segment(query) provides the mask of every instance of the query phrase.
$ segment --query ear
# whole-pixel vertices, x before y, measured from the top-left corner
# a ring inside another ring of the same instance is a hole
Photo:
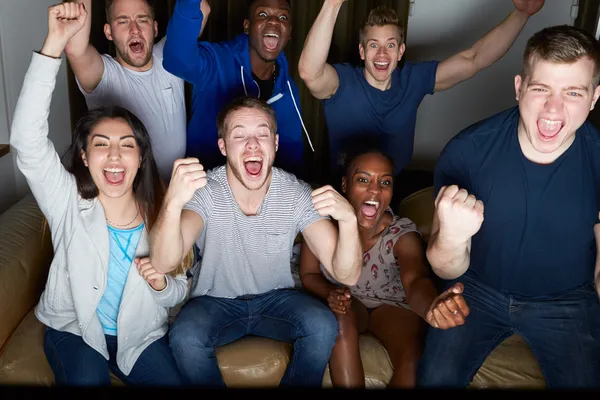
[[[110,41],[114,40],[113,39],[112,36],[112,32],[111,27],[108,23],[105,23],[104,28],[104,33],[106,38]]]
[[[243,32],[247,34],[249,34],[250,21],[246,17],[243,22]]]
[[[276,134],[275,137],[275,150],[277,153],[279,141],[279,134]]]
[[[364,47],[362,43],[359,43],[359,52],[361,60],[365,61],[365,54]]]
[[[405,47],[406,47],[404,43],[403,42],[400,46],[400,49],[398,57],[398,61],[400,61],[401,60],[403,55],[405,51]]]
[[[594,93],[592,102],[591,106],[590,111],[593,110],[597,101],[600,96],[600,85],[598,85],[595,90]]]
[[[514,79],[515,90],[516,96],[516,100],[519,101],[520,99],[520,93],[521,87],[523,83],[523,79],[522,79],[521,75],[516,75]]]
[[[154,37],[155,39],[158,35],[158,22],[156,21],[154,21]]]
[[[347,181],[346,176],[344,176],[342,177],[341,188],[342,191],[345,195],[347,188]]]
[[[226,157],[227,156],[225,143],[224,139],[220,138],[218,140],[218,146],[220,151],[222,155]]]
[[[86,166],[84,167],[89,167],[86,156],[85,152],[82,149],[81,152],[81,156],[83,163]]]

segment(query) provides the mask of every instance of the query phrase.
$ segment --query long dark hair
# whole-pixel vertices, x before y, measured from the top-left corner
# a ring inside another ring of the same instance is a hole
[[[125,121],[131,129],[140,150],[141,163],[133,183],[133,191],[140,211],[149,232],[156,221],[165,193],[165,184],[161,179],[153,155],[150,137],[145,127],[138,117],[129,111],[119,106],[111,106],[94,109],[85,114],[77,123],[73,134],[72,143],[66,151],[63,157],[63,163],[65,167],[75,178],[79,193],[83,199],[91,199],[98,196],[99,191],[81,157],[82,151],[87,154],[88,136],[97,124],[106,119],[120,119]]]

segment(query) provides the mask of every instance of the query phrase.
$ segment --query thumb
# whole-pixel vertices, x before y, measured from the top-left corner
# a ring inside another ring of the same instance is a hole
[[[462,283],[458,282],[450,289],[451,293],[453,293],[457,294],[462,293],[464,289],[464,285]]]

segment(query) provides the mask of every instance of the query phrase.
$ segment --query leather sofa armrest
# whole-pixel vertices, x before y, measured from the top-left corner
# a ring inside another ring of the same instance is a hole
[[[53,254],[53,249],[49,229],[45,219],[32,195],[29,195],[0,215],[0,322],[0,350],[11,334],[31,309],[36,305],[45,286],[49,267]]]

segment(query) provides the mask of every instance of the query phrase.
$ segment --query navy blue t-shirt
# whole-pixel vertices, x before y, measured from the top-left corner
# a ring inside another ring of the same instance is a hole
[[[339,76],[339,86],[335,94],[330,98],[322,101],[328,131],[331,167],[337,171],[344,163],[347,149],[365,142],[364,137],[369,137],[372,145],[381,147],[393,157],[397,173],[412,160],[417,109],[426,94],[433,94],[434,90],[438,61],[433,61],[414,63],[407,61],[402,68],[397,68],[392,74],[391,89],[382,91],[371,86],[364,76],[363,67],[356,67],[346,63],[333,65]]]
[[[505,293],[525,298],[546,298],[592,282],[595,267],[596,249],[593,227],[597,221],[600,208],[600,132],[588,121],[577,131],[574,143],[553,163],[544,165],[531,162],[523,155],[518,139],[519,109],[514,107],[468,127],[452,139],[443,150],[437,163],[434,180],[436,194],[442,186],[455,184],[473,194],[484,203],[484,221],[480,230],[472,239],[471,262],[467,274]]]

